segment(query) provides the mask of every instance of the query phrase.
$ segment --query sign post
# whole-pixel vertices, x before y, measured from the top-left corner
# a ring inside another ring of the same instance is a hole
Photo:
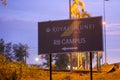
[[[92,80],[92,52],[90,52],[90,80]]]
[[[38,25],[38,53],[41,54],[50,54],[50,58],[51,57],[51,53],[55,53],[68,52],[90,52],[91,68],[91,72],[92,70],[92,55],[91,57],[93,51],[103,51],[103,45],[102,28],[102,17],[92,17],[88,18],[76,19],[65,20],[53,21],[43,22],[39,22]],[[92,76],[92,71],[91,74]]]
[[[52,54],[49,54],[50,60],[50,80],[52,80]]]

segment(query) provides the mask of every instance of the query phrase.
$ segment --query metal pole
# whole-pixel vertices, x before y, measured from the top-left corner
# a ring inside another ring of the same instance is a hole
[[[92,52],[90,52],[90,80],[92,80]]]
[[[69,17],[71,20],[71,0],[69,0]]]
[[[52,54],[49,54],[50,60],[50,80],[52,80]]]
[[[25,64],[27,64],[27,50],[25,46]]]
[[[72,63],[72,53],[68,53],[70,54],[70,70],[71,74],[73,70],[72,66],[73,68]],[[69,0],[69,19],[71,19],[71,0]]]
[[[104,25],[103,23],[104,27],[104,46],[105,58],[105,64],[107,64],[107,59],[106,46],[106,25],[105,20],[106,22],[106,18],[105,5],[105,1],[107,0],[103,0],[103,7],[104,19]]]
[[[80,65],[80,61],[79,63],[80,59],[79,57],[81,56],[79,54],[81,53],[77,53],[78,59],[78,63],[77,61],[78,65],[79,66],[77,66],[79,70]]]
[[[72,53],[68,53],[70,54],[70,71],[72,74],[73,70],[72,59]]]

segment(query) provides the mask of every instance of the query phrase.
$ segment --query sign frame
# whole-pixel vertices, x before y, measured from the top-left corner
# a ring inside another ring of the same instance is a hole
[[[78,19],[59,20],[55,21],[42,22],[38,22],[38,54],[57,53],[70,52],[84,52],[99,51],[103,51],[103,39],[102,22],[102,17],[100,16],[98,17],[94,17]]]

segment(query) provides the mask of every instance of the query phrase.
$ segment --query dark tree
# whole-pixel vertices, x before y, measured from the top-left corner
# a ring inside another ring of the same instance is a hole
[[[69,58],[67,54],[57,54],[56,57],[55,66],[56,64],[56,69],[66,69],[68,65],[69,61]]]
[[[47,69],[50,65],[50,58],[49,54],[44,54],[46,55],[42,55],[42,59],[43,58],[47,61],[43,62],[43,67],[44,65]]]
[[[5,52],[4,53],[7,60],[12,61],[13,60],[13,56],[14,56],[12,52],[12,43],[11,42],[6,44],[5,45],[5,49],[4,50]]]
[[[18,44],[14,44],[13,47],[14,56],[16,61],[21,61],[26,63],[26,57],[28,57],[28,50],[27,52],[28,48],[29,47],[25,47],[27,46],[20,43]]]
[[[0,54],[4,54],[4,51],[5,43],[3,39],[0,39]]]

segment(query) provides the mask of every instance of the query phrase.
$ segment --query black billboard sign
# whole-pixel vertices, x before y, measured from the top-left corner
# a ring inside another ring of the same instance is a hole
[[[90,18],[77,19],[67,20],[52,21],[44,22],[39,22],[38,25],[38,48],[39,54],[43,53],[53,53],[70,52],[75,52],[92,51],[101,51],[103,50],[103,46],[102,31],[102,17],[92,17]]]

